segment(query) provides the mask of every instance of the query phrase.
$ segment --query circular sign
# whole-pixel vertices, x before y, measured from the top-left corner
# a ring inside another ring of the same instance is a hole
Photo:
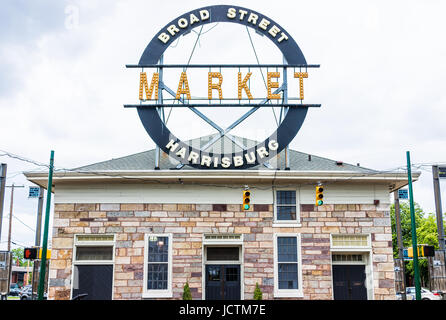
[[[195,148],[182,141],[172,134],[161,118],[156,107],[137,106],[137,111],[144,128],[155,143],[165,152],[182,163],[198,169],[246,169],[251,168],[270,160],[283,150],[293,139],[301,127],[305,119],[308,109],[306,105],[299,105],[288,108],[285,116],[275,132],[262,142],[253,147],[237,152],[218,154]],[[216,5],[193,10],[180,16],[173,20],[158,32],[146,47],[139,61],[139,66],[158,64],[165,50],[180,36],[201,25],[218,22],[237,23],[251,28],[269,38],[281,51],[288,65],[306,65],[306,61],[300,49],[294,40],[281,26],[271,19],[255,11],[240,7],[223,5]],[[249,107],[257,107],[254,103]]]

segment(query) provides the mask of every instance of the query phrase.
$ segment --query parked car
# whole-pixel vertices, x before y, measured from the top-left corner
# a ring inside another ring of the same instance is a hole
[[[421,288],[421,299],[424,300],[442,300],[441,294],[436,292],[432,292],[425,288]],[[406,299],[409,300],[416,300],[416,292],[415,287],[407,287],[406,290]],[[397,300],[401,300],[402,296],[400,292],[398,292],[397,295]]]
[[[27,286],[23,286],[20,290],[19,296],[24,292],[25,292],[32,289],[32,285],[25,285]]]
[[[31,295],[32,287],[27,286],[23,287],[19,295],[20,296],[20,300],[29,300],[31,299]]]
[[[10,285],[10,289],[9,294],[11,296],[18,296],[20,292],[20,290],[19,286],[15,283],[11,283]]]
[[[23,289],[20,293],[20,300],[31,300],[32,298],[32,286],[27,286],[23,288]],[[47,299],[47,293],[44,293],[44,299]],[[37,299],[37,294],[35,294],[34,299]]]
[[[31,297],[32,287],[27,287],[29,286],[25,287],[24,287],[22,291],[20,291],[20,300],[31,300]]]

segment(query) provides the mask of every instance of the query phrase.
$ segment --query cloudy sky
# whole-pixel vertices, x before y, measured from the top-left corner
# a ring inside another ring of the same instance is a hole
[[[305,103],[321,103],[321,109],[311,109],[301,129],[291,145],[296,150],[379,170],[400,170],[406,167],[406,151],[410,151],[414,170],[421,171],[421,177],[414,185],[414,199],[428,212],[434,212],[431,164],[446,164],[446,133],[444,129],[446,98],[446,44],[444,40],[446,4],[442,1],[346,1],[233,1],[225,3],[220,1],[74,0],[3,0],[0,16],[0,149],[33,161],[27,162],[0,155],[0,161],[8,164],[8,184],[25,185],[14,194],[13,247],[33,245],[36,220],[37,200],[27,198],[29,183],[20,172],[30,170],[45,170],[39,163],[48,163],[51,149],[55,151],[55,165],[59,168],[70,168],[144,151],[154,147],[133,109],[124,109],[122,104],[137,103],[138,71],[126,69],[124,64],[136,64],[149,41],[166,24],[183,13],[206,5],[231,4],[250,8],[266,15],[284,27],[302,49],[308,63],[321,65],[320,69],[311,70],[305,85]],[[205,26],[191,63],[257,63],[245,29],[241,26],[213,25]],[[188,126],[189,121],[201,122],[185,111],[172,112],[169,128],[180,138],[192,138],[215,132],[207,124]],[[244,127],[233,133],[258,139],[262,134],[258,128],[270,133],[274,124],[273,110],[265,110]],[[187,63],[196,38],[194,31],[176,42],[165,62]],[[281,63],[281,58],[265,39],[252,32],[260,63]],[[10,192],[9,187],[6,194],[0,249],[6,248]],[[211,116],[226,124],[237,118],[237,114],[223,115],[216,112]],[[443,208],[446,208],[446,183],[441,181]],[[172,75],[172,87],[177,85],[177,75]],[[192,86],[207,88],[196,80]],[[257,97],[266,94],[258,90]]]

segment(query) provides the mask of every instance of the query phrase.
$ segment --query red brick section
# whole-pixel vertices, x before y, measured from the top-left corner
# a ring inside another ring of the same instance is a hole
[[[394,280],[389,206],[361,205],[326,205],[316,208],[312,205],[301,205],[301,226],[295,228],[273,227],[273,205],[253,205],[249,211],[241,211],[240,205],[204,204],[56,204],[55,209],[52,244],[52,256],[50,268],[50,299],[69,299],[71,287],[72,255],[74,234],[116,234],[113,299],[141,299],[143,290],[144,235],[148,233],[173,233],[173,299],[181,299],[184,284],[188,281],[194,299],[202,299],[202,241],[204,233],[231,233],[244,234],[244,299],[252,299],[256,283],[260,284],[264,299],[273,299],[273,233],[299,233],[301,237],[302,271],[304,299],[333,299],[331,266],[330,233],[353,234],[367,233],[372,235],[374,299],[394,299]]]

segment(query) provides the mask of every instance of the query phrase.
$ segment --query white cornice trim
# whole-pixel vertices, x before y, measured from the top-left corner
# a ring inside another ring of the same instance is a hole
[[[239,181],[247,181],[259,183],[265,183],[273,181],[278,183],[294,181],[297,183],[304,181],[343,181],[347,182],[350,181],[366,183],[376,182],[389,184],[390,191],[393,191],[407,185],[407,174],[403,172],[389,172],[371,171],[367,172],[347,171],[307,171],[285,170],[186,170],[122,170],[118,171],[112,170],[106,170],[93,172],[83,171],[58,171],[53,174],[53,182],[56,186],[59,183],[69,183],[74,182],[78,183],[111,182],[113,181],[143,183],[173,182],[178,183],[179,180],[185,181],[208,181],[214,183],[229,183]],[[48,173],[36,172],[25,172],[24,174],[29,181],[46,188],[48,177]],[[413,181],[417,180],[422,172],[412,172]]]

